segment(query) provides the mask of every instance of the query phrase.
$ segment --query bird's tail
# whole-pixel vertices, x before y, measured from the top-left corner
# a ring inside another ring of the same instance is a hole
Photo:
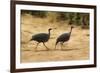
[[[31,39],[26,42],[28,43],[33,40]]]
[[[33,39],[32,38],[28,41],[32,41]]]

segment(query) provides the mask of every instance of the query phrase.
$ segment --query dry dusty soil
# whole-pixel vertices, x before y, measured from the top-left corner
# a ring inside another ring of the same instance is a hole
[[[63,33],[71,31],[70,30],[71,25],[70,27],[68,24],[61,22],[63,23],[54,22],[56,23],[51,23],[50,24],[49,19],[43,18],[42,19],[40,18],[32,17],[31,15],[25,14],[27,15],[21,16],[21,61],[22,63],[27,62],[37,62],[54,61],[61,61],[78,60],[84,60],[89,59],[89,29],[81,29],[80,26],[74,26],[70,39],[68,42],[65,42],[63,48],[65,50],[61,50],[61,47],[59,43],[57,46],[58,51],[54,49],[56,40],[59,35]],[[37,48],[37,50],[36,52],[34,48],[36,47],[37,42],[35,41],[28,41],[31,39],[32,35],[34,35],[38,33],[48,33],[48,30],[50,27],[57,28],[51,31],[51,35],[49,41],[45,43],[46,45],[50,50],[48,52],[46,49],[41,42]]]

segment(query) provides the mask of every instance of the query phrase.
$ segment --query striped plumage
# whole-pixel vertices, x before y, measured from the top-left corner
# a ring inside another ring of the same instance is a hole
[[[32,36],[31,41],[33,40],[38,42],[35,48],[36,49],[39,44],[39,43],[43,43],[43,45],[48,49],[46,50],[49,50],[48,47],[46,47],[45,42],[47,42],[49,40],[50,36],[50,30],[52,30],[50,27],[48,30],[49,33],[39,33]]]
[[[56,50],[56,46],[60,41],[61,45],[61,49],[63,44],[63,43],[68,41],[70,38],[73,26],[71,26],[71,29],[69,33],[64,33],[59,36],[56,41],[55,48]]]

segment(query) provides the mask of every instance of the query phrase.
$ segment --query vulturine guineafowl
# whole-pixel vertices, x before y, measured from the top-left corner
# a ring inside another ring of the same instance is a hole
[[[70,38],[72,30],[72,29],[75,27],[71,26],[71,29],[69,33],[64,33],[59,36],[56,41],[55,48],[56,50],[56,46],[60,41],[61,45],[61,49],[62,49],[63,43],[68,41]]]
[[[36,47],[40,44],[38,43],[43,43],[43,44],[47,49],[48,50],[50,49],[45,45],[45,41],[46,42],[49,40],[50,36],[50,30],[52,30],[52,28],[49,28],[48,31],[48,33],[39,33],[32,36],[31,41],[33,40],[38,42],[35,48],[36,49],[38,48]]]

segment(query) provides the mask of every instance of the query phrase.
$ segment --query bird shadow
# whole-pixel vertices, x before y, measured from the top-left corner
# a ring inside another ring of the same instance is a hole
[[[53,49],[49,50],[37,50],[34,52],[39,52],[43,51],[47,52],[48,51],[69,51],[78,50],[80,49]]]
[[[80,50],[78,49],[62,49],[62,51],[69,51],[76,50]]]
[[[80,49],[52,49],[50,50],[35,50],[33,51],[35,52],[42,52],[53,51],[69,51],[78,50]],[[22,51],[32,51],[34,50],[24,50]]]
[[[24,51],[33,51],[31,50],[27,50],[29,49],[25,50],[21,50]]]
[[[78,50],[80,49],[56,49],[54,50],[65,51],[69,51]]]

